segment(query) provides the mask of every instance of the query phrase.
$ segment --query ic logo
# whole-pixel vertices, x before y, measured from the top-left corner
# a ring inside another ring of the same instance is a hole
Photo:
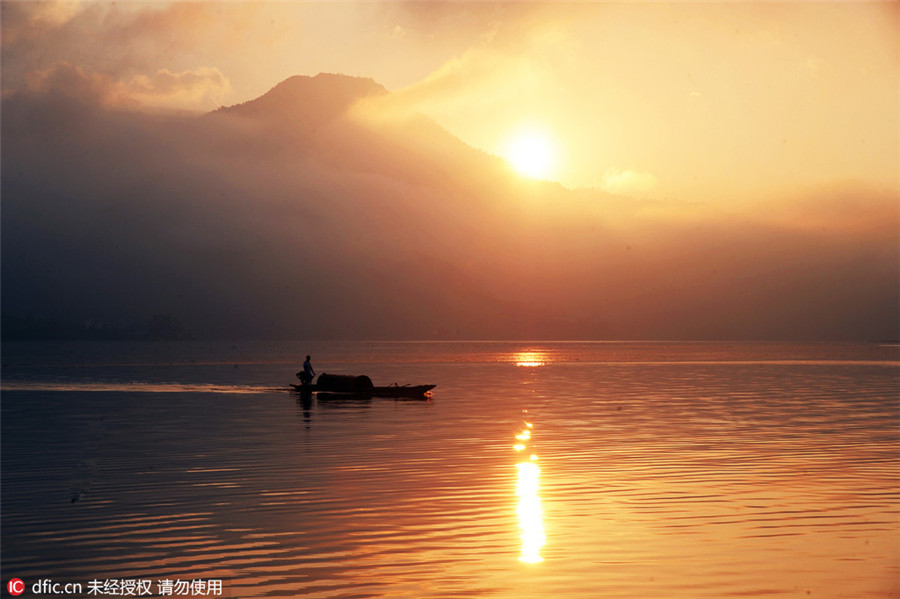
[[[9,580],[7,587],[9,593],[14,596],[18,596],[23,594],[25,589],[25,584],[22,579],[14,578]]]

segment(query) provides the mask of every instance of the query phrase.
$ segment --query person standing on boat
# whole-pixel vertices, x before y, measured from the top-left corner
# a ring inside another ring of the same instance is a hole
[[[303,370],[301,374],[301,380],[304,385],[310,385],[316,373],[314,371],[311,364],[311,356],[307,355],[305,360],[303,364]]]

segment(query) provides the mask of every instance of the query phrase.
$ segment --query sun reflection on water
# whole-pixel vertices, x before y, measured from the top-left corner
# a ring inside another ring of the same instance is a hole
[[[543,514],[539,492],[539,482],[540,468],[537,464],[538,458],[536,454],[531,453],[527,459],[515,464],[518,471],[516,494],[518,498],[517,512],[522,544],[519,560],[526,563],[536,563],[544,561],[540,553],[546,539],[543,524]],[[530,441],[532,424],[524,421],[525,429],[515,436],[519,441]],[[513,447],[517,453],[525,453],[529,446],[523,443],[517,443]]]
[[[512,360],[518,367],[531,367],[531,368],[543,366],[546,364],[547,358],[546,352],[529,350],[530,351],[518,351],[513,355]]]

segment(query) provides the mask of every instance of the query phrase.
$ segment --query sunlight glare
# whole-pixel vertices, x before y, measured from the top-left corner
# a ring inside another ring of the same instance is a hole
[[[537,563],[543,561],[540,551],[545,542],[545,535],[543,525],[543,516],[539,494],[539,478],[540,468],[532,462],[524,462],[517,464],[518,473],[517,494],[519,501],[517,509],[522,542],[520,561],[527,563]]]
[[[528,177],[536,179],[543,179],[547,177],[554,165],[555,159],[555,150],[552,144],[545,135],[536,131],[529,130],[520,132],[512,137],[507,145],[505,156],[519,173]]]
[[[517,512],[522,544],[519,560],[525,563],[538,563],[542,561],[541,550],[546,540],[543,524],[543,514],[539,492],[539,479],[540,469],[535,462],[539,459],[536,454],[531,454],[528,461],[523,461],[516,464],[518,472],[516,491],[518,498]],[[516,435],[517,440],[530,441],[533,424],[523,421],[526,428]],[[521,451],[527,448],[523,443],[515,446],[516,451]]]
[[[546,355],[544,352],[538,351],[519,351],[513,357],[513,361],[515,362],[516,366],[529,368],[533,368],[545,365]]]

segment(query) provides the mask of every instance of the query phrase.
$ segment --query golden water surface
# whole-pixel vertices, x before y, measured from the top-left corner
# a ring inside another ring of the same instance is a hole
[[[900,591],[900,362],[896,346],[739,344],[573,344],[459,343],[196,347],[175,349],[112,348],[89,357],[59,348],[31,348],[20,357],[5,347],[2,410],[2,577],[66,582],[99,579],[221,579],[229,597],[465,597],[678,598],[761,597],[898,598]],[[438,384],[431,400],[303,398],[285,390],[303,354],[312,352],[318,371],[368,374],[378,383]]]

